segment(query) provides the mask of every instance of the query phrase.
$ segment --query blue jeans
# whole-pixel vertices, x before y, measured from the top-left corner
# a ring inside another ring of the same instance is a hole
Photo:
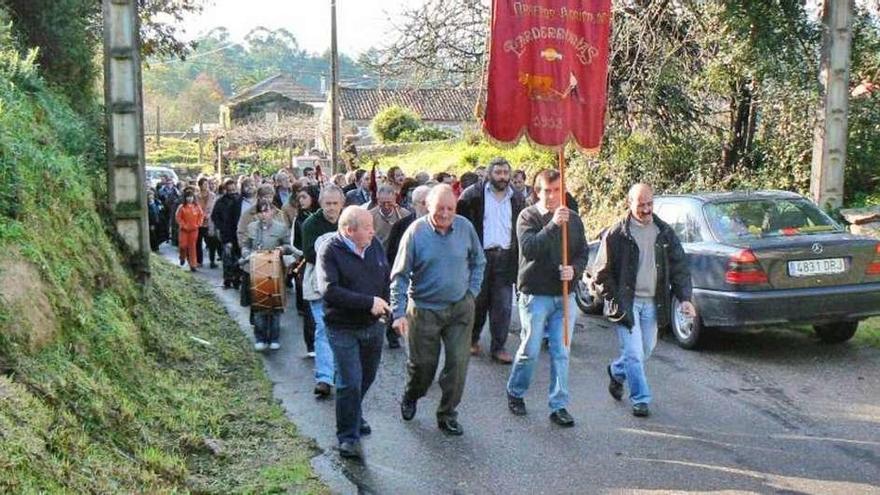
[[[334,383],[334,361],[333,352],[330,346],[324,321],[324,309],[323,300],[308,301],[309,303],[315,324],[315,378],[316,382],[321,382],[331,385]]]
[[[611,373],[617,380],[628,383],[630,400],[632,404],[643,403],[647,404],[651,402],[652,397],[645,373],[645,363],[650,356],[656,345],[657,337],[657,329],[656,306],[653,298],[634,298],[632,310],[635,323],[632,330],[622,325],[615,325],[619,340],[620,356],[611,365]]]
[[[517,351],[507,386],[508,395],[522,399],[528,389],[541,350],[542,338],[546,335],[549,340],[550,366],[549,407],[552,412],[566,407],[569,401],[568,374],[570,347],[563,344],[563,300],[561,296],[533,295],[521,293],[519,303],[519,309],[522,328],[521,333],[521,343]],[[569,338],[573,336],[575,320],[575,303],[574,294],[570,294],[568,303],[569,321]]]
[[[362,416],[362,400],[376,377],[381,357],[385,327],[384,323],[378,322],[370,326],[357,329],[338,329],[328,326],[327,333],[337,367],[336,380],[336,420],[338,441],[355,443],[359,441]]]

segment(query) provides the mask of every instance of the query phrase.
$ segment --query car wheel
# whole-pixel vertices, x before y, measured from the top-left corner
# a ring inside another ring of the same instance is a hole
[[[595,297],[595,295],[591,293],[587,283],[583,278],[575,284],[575,297],[576,303],[582,312],[589,315],[602,315],[603,304],[601,300]]]
[[[699,348],[707,339],[706,333],[698,308],[696,316],[692,318],[683,314],[681,310],[681,303],[677,298],[673,298],[671,312],[670,327],[677,344],[682,348],[691,350]]]
[[[827,343],[840,343],[848,340],[853,337],[859,325],[859,321],[846,321],[820,325],[814,325],[814,330],[821,341]]]

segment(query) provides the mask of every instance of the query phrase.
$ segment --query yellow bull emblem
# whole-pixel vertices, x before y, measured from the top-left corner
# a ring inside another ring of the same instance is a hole
[[[527,90],[529,97],[546,98],[552,98],[556,92],[553,87],[555,80],[553,76],[547,76],[525,73],[520,73],[518,80]]]

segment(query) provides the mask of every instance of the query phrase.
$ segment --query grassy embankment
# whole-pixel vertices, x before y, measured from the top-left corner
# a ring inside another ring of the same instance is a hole
[[[310,458],[317,452],[313,444],[299,437],[271,396],[271,386],[241,332],[208,291],[155,258],[153,284],[141,293],[124,270],[119,255],[106,232],[92,188],[104,183],[100,170],[99,129],[93,128],[43,85],[35,66],[0,38],[0,210],[0,493],[268,493],[289,491],[319,493],[326,491],[310,469]]]

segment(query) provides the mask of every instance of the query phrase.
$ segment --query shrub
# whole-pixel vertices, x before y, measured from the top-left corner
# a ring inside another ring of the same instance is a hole
[[[413,131],[408,130],[401,133],[398,137],[397,141],[402,142],[416,142],[437,141],[450,139],[454,137],[453,133],[449,131],[437,128],[424,126]]]
[[[401,135],[407,132],[417,132],[422,126],[422,122],[420,118],[414,111],[397,105],[393,105],[382,110],[374,118],[371,124],[371,129],[374,135],[381,143],[396,142],[400,141]]]

